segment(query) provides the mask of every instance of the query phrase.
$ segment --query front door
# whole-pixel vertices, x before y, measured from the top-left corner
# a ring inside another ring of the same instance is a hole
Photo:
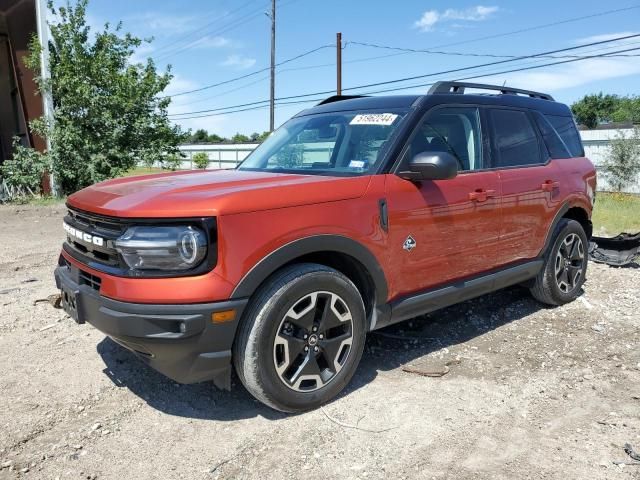
[[[433,108],[425,116],[412,136],[404,158],[404,162],[421,151],[448,152],[458,159],[459,174],[454,179],[416,182],[405,180],[395,175],[388,175],[386,183],[389,223],[389,257],[392,274],[391,297],[398,297],[459,279],[470,277],[493,268],[497,258],[497,246],[501,225],[499,176],[497,172],[483,169],[488,165],[487,149],[483,141],[480,113],[477,107],[458,106]]]

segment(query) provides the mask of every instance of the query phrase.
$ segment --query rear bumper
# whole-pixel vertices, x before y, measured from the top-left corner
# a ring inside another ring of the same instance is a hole
[[[220,388],[230,389],[231,351],[238,322],[247,303],[247,299],[209,303],[175,305],[130,303],[113,300],[103,296],[93,287],[82,282],[79,269],[69,264],[56,267],[55,276],[57,288],[75,294],[75,305],[79,324],[87,322],[131,351],[159,372],[180,383],[192,383],[211,380]],[[213,313],[232,309],[236,311],[235,320],[214,325],[211,320]]]

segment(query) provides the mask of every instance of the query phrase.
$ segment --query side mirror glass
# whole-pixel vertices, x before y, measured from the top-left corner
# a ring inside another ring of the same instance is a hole
[[[420,152],[409,162],[408,171],[402,171],[398,173],[400,177],[411,181],[430,180],[442,180],[454,178],[457,174],[458,170],[458,161],[453,155],[447,152]]]

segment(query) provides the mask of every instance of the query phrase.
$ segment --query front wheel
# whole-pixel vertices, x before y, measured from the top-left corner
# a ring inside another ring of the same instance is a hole
[[[257,293],[246,312],[237,337],[233,354],[236,371],[247,390],[259,400],[271,407],[284,412],[298,412],[318,407],[338,394],[350,380],[357,367],[363,352],[366,327],[365,311],[362,299],[355,285],[346,277],[336,270],[318,264],[298,264],[286,268],[275,274]]]
[[[575,220],[563,219],[558,226],[556,237],[552,246],[546,256],[544,266],[535,279],[531,292],[537,300],[550,305],[561,305],[574,300],[579,294],[585,280],[588,258],[587,248],[588,242],[585,232],[581,224]]]

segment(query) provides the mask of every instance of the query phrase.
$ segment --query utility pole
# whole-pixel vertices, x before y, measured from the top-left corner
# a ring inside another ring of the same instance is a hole
[[[271,49],[270,90],[270,132],[274,132],[275,118],[275,45],[276,23],[276,0],[272,0],[271,11]]]
[[[340,32],[336,34],[336,48],[337,46],[336,55],[337,81],[336,93],[339,97],[342,93],[342,35]]]

